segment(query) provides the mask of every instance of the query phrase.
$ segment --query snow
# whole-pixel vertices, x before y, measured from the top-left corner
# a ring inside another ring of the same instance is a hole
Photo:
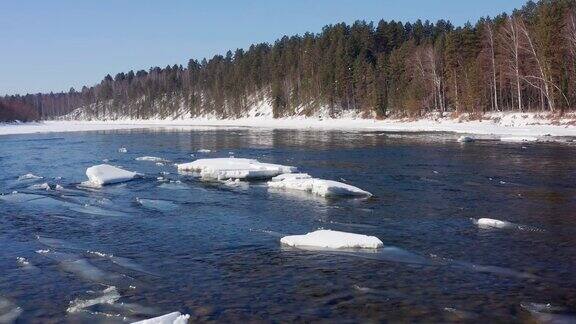
[[[486,114],[483,120],[469,120],[431,115],[418,120],[389,118],[384,120],[368,119],[363,119],[353,115],[336,118],[332,118],[322,115],[315,118],[300,116],[296,116],[276,119],[264,113],[254,113],[260,117],[252,116],[236,119],[197,118],[132,120],[128,119],[101,121],[47,121],[36,123],[8,124],[0,124],[0,135],[54,132],[89,131],[125,129],[168,128],[185,130],[202,129],[213,129],[217,127],[224,127],[233,128],[244,127],[290,129],[323,129],[410,132],[427,132],[432,131],[471,134],[517,136],[535,137],[549,134],[553,136],[576,136],[576,125],[572,124],[576,117],[568,114],[561,118],[550,115],[540,115],[536,113],[509,113]]]
[[[475,222],[478,227],[483,228],[498,228],[500,229],[513,227],[515,225],[509,222],[494,219],[486,218],[482,218],[475,221]]]
[[[294,247],[309,247],[335,249],[354,249],[358,248],[367,249],[376,249],[383,246],[383,242],[376,237],[344,232],[328,230],[320,230],[303,235],[285,236],[280,241],[282,244]]]
[[[289,179],[308,179],[312,178],[309,174],[305,173],[285,173],[287,174],[282,174],[271,179],[271,182],[278,182]]]
[[[372,194],[357,187],[337,181],[312,178],[306,174],[300,174],[293,177],[285,177],[281,179],[276,178],[267,183],[269,188],[289,190],[295,190],[308,192],[323,197],[370,197]]]
[[[200,159],[192,162],[176,165],[179,171],[197,172],[202,178],[207,179],[227,180],[228,179],[268,179],[284,173],[291,173],[296,171],[295,167],[280,165],[276,164],[262,163],[254,159],[234,158],[215,158],[211,159]]]
[[[459,137],[457,141],[461,143],[465,143],[474,142],[475,140],[474,138],[467,136],[462,136],[460,137]]]
[[[500,141],[505,142],[537,142],[539,139],[537,137],[523,136],[514,136],[512,137],[504,137],[500,138]]]
[[[187,315],[183,315],[179,312],[173,312],[168,314],[157,317],[144,320],[136,322],[131,323],[134,324],[187,324],[190,317],[190,315],[186,314]]]
[[[90,167],[86,170],[86,174],[89,179],[89,183],[95,186],[100,186],[117,183],[129,181],[140,176],[138,173],[124,170],[110,165],[103,164]]]

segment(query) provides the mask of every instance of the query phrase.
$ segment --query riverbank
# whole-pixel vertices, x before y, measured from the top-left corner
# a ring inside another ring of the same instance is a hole
[[[88,121],[47,121],[34,123],[0,124],[0,135],[63,132],[158,128],[179,129],[192,129],[218,127],[243,127],[285,129],[302,129],[370,131],[411,132],[449,132],[465,134],[486,135],[529,136],[576,136],[576,116],[570,115],[561,118],[548,115],[541,115],[534,113],[496,113],[486,115],[481,119],[470,119],[467,115],[462,115],[457,118],[432,116],[421,119],[389,119],[383,120],[352,118],[316,118],[298,117],[274,119],[266,117],[262,118],[257,117],[236,119],[215,119],[203,118],[170,120],[166,119],[140,120]]]

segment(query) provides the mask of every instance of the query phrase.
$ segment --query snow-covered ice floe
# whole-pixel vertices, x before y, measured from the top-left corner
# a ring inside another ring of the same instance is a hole
[[[269,188],[304,191],[323,197],[370,197],[372,194],[357,187],[337,181],[313,178],[307,174],[291,174],[289,175],[283,175],[273,178],[268,184]]]
[[[33,180],[42,179],[43,177],[35,175],[31,173],[28,173],[24,175],[18,177],[18,180],[22,181],[23,180]]]
[[[87,185],[100,186],[117,183],[124,182],[132,180],[141,176],[141,175],[135,172],[127,171],[110,165],[102,164],[90,167],[86,170],[86,174],[89,179]]]
[[[505,221],[487,218],[483,218],[476,220],[474,219],[472,220],[478,227],[486,229],[493,228],[503,229],[507,228],[511,228],[515,227],[515,224]]]
[[[316,248],[339,249],[375,249],[383,247],[383,242],[376,237],[344,232],[328,230],[320,230],[303,235],[286,236],[280,239],[280,242],[285,245],[295,247],[309,247]]]
[[[179,312],[173,312],[168,314],[157,317],[144,320],[136,322],[131,323],[134,324],[187,324],[190,317],[188,314],[184,315]]]
[[[209,179],[223,180],[230,179],[268,179],[286,173],[291,173],[297,170],[295,167],[275,164],[263,163],[253,159],[235,158],[214,158],[212,159],[200,159],[192,162],[176,165],[179,171],[197,172],[202,178]]]
[[[460,137],[459,137],[457,141],[461,143],[468,143],[473,142],[476,140],[472,137],[468,136],[462,136]]]
[[[152,162],[163,163],[170,162],[169,160],[158,157],[148,156],[141,156],[143,157],[138,157],[134,160],[139,161],[143,161]]]
[[[500,141],[505,142],[517,142],[515,143],[521,142],[519,143],[528,142],[536,142],[540,140],[536,137],[522,136],[514,136],[512,137],[504,137],[500,138]]]

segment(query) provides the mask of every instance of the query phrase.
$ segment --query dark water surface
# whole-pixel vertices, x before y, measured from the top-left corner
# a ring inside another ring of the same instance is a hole
[[[0,137],[0,193],[0,269],[0,321],[20,312],[17,322],[118,322],[142,319],[174,311],[189,313],[194,321],[246,322],[293,321],[363,322],[370,321],[409,322],[517,322],[553,320],[575,321],[576,302],[576,146],[564,143],[510,144],[488,141],[460,145],[451,134],[394,134],[317,131],[222,129],[197,131],[125,131],[6,136]],[[295,166],[313,176],[347,182],[373,193],[376,197],[366,200],[348,199],[328,200],[303,194],[269,191],[262,181],[235,187],[212,183],[177,174],[173,163],[187,162],[199,157],[224,157],[230,155]],[[378,236],[387,247],[375,253],[294,250],[279,246],[281,235],[300,234],[323,228]],[[145,174],[146,178],[97,190],[80,187],[86,168],[104,161]],[[506,220],[519,226],[502,230],[480,229],[470,220],[484,217]],[[134,159],[141,156],[157,156],[173,161],[164,165]],[[34,184],[62,185],[61,190],[35,190]],[[18,180],[29,172],[44,178]],[[197,153],[197,149],[212,149],[211,153]],[[127,147],[128,153],[118,153],[119,147]]]

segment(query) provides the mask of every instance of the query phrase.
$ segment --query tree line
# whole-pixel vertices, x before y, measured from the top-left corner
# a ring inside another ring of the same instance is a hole
[[[281,38],[272,44],[262,43],[200,61],[191,59],[186,66],[176,65],[108,75],[97,85],[67,92],[3,97],[3,101],[30,107],[43,119],[65,115],[82,106],[85,118],[108,118],[123,117],[138,118],[195,116],[209,114],[224,118],[239,117],[257,101],[267,99],[272,104],[275,117],[303,114],[312,115],[322,107],[334,115],[350,110],[369,116],[384,118],[390,116],[421,116],[432,112],[481,113],[505,111],[540,111],[560,114],[573,109],[576,102],[576,0],[542,0],[536,3],[531,1],[516,11],[456,27],[448,21],[406,23],[382,20],[376,24],[359,21],[349,25],[343,23],[327,26],[320,32]]]

